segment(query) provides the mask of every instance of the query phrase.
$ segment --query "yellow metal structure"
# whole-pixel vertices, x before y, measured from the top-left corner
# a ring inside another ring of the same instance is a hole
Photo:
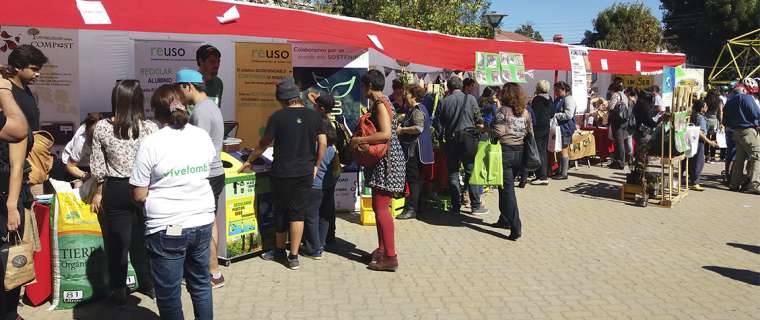
[[[724,85],[729,84],[733,81],[747,77],[755,77],[760,76],[760,28],[753,31],[728,40],[722,49],[712,69],[708,78],[708,82],[712,85]]]

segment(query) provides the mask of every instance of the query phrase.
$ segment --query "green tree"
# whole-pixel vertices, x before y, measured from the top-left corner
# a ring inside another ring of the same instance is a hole
[[[642,3],[623,4],[615,3],[610,7],[600,12],[593,21],[594,31],[586,31],[582,43],[587,46],[608,49],[650,52],[656,52],[661,42],[661,30],[660,21],[653,16],[649,8]]]
[[[664,31],[665,39],[672,45],[686,53],[689,62],[697,65],[712,66],[724,44],[730,39],[760,28],[760,0],[742,0],[738,1],[720,0],[661,0],[664,11]]]
[[[539,31],[535,30],[534,31],[534,26],[530,23],[525,23],[527,24],[523,24],[518,28],[514,31],[514,32],[525,36],[537,41],[544,41],[543,37],[542,36]]]
[[[472,37],[484,37],[490,34],[490,30],[481,23],[481,16],[489,9],[491,4],[489,0],[395,0],[314,0],[314,4],[321,11],[386,23],[406,27],[423,30],[432,30],[447,34]]]

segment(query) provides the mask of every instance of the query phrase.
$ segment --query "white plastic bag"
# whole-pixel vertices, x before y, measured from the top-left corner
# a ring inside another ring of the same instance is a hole
[[[561,152],[562,150],[562,136],[561,129],[559,126],[555,126],[550,132],[550,137],[547,149],[550,152]]]
[[[700,137],[700,128],[696,126],[690,125],[687,129],[686,134],[686,138],[688,142],[689,148],[686,153],[688,158],[692,158],[697,154],[699,141]]]
[[[721,130],[716,133],[716,141],[718,145],[719,148],[723,149],[727,148],[727,139],[725,131]]]

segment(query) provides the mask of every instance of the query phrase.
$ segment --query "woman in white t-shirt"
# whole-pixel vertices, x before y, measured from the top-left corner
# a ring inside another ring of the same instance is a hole
[[[184,319],[180,295],[180,285],[184,273],[187,287],[193,299],[194,315],[196,319],[209,319],[213,318],[210,275],[208,271],[211,231],[215,208],[213,193],[208,181],[210,166],[216,151],[208,134],[203,130],[188,123],[189,117],[186,108],[181,102],[182,93],[176,85],[162,85],[152,96],[151,105],[162,128],[142,141],[138,150],[130,181],[133,188],[133,199],[139,203],[144,203],[146,218],[146,236],[145,243],[150,259],[158,308],[161,319]]]
[[[95,125],[103,117],[98,112],[88,113],[82,124],[75,133],[73,138],[68,142],[63,151],[61,156],[61,160],[66,167],[66,171],[75,178],[85,182],[89,178],[90,174],[89,164],[92,151],[92,143]]]

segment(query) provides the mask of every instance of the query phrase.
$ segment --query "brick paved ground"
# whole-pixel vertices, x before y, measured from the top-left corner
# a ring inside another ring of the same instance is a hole
[[[731,193],[710,182],[704,193],[692,193],[684,202],[669,210],[651,206],[643,209],[617,201],[617,187],[623,176],[606,169],[595,167],[572,171],[571,180],[553,183],[548,187],[530,187],[517,192],[524,226],[523,238],[516,242],[506,241],[504,231],[485,226],[498,218],[496,193],[489,194],[484,201],[492,211],[482,219],[468,216],[454,217],[443,214],[429,214],[419,221],[404,221],[397,224],[397,244],[401,266],[397,273],[371,273],[357,260],[358,254],[370,251],[376,246],[375,229],[339,219],[337,235],[344,240],[341,254],[327,254],[323,261],[302,260],[302,270],[290,271],[277,264],[255,258],[236,263],[223,269],[228,285],[214,291],[216,319],[282,319],[289,318],[330,319],[702,319],[759,319],[760,308],[760,196]],[[71,311],[46,311],[46,307],[21,307],[21,315],[29,319],[157,319],[155,303],[136,293],[130,306],[119,311],[104,304],[94,304]],[[721,165],[708,165],[705,175],[714,180]],[[185,291],[183,299],[186,316],[192,318],[190,299]]]

